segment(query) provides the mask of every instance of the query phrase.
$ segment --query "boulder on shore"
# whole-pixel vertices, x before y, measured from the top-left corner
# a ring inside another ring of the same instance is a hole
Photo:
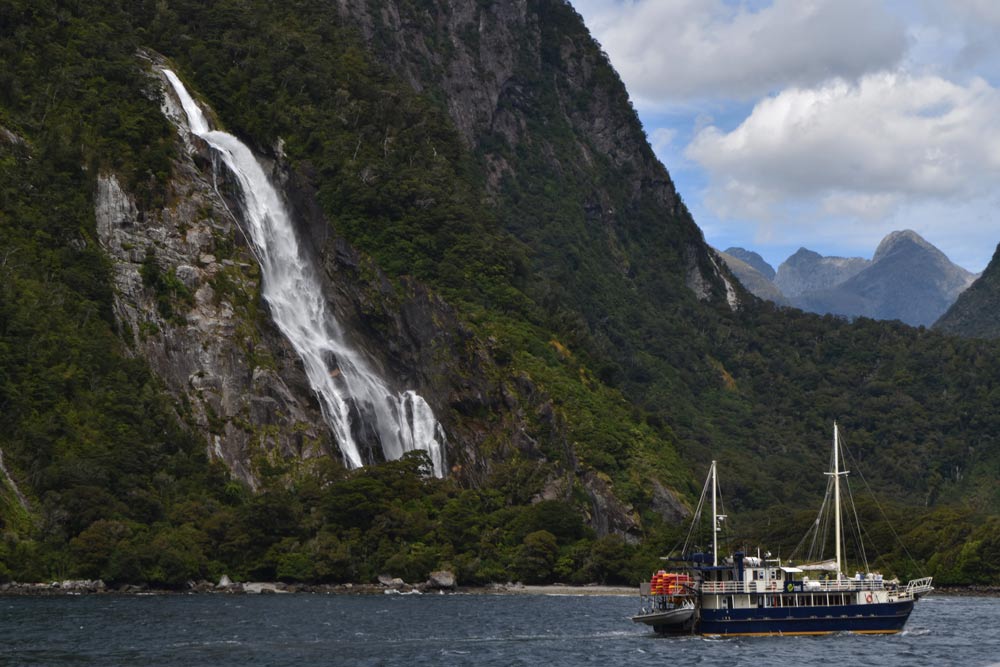
[[[243,592],[249,594],[270,594],[283,593],[287,592],[284,585],[280,583],[262,582],[249,582],[243,584]]]
[[[382,574],[377,576],[378,583],[384,586],[391,587],[400,587],[406,584],[401,578],[392,577],[392,575]]]
[[[431,589],[454,589],[457,584],[456,576],[453,572],[445,570],[440,571],[435,571],[430,573],[426,586]]]

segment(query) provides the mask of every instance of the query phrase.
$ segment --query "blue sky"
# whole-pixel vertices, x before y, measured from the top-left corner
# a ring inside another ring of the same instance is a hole
[[[979,272],[988,263],[1000,238],[1000,0],[572,0],[625,82],[650,140],[710,243],[721,250],[734,245],[756,250],[775,267],[801,246],[828,255],[871,257],[880,239],[897,229],[914,229],[964,268]]]

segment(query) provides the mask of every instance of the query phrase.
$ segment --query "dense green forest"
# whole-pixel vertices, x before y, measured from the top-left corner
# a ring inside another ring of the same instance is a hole
[[[595,95],[569,90],[559,44],[568,39],[601,61],[577,14],[561,0],[530,1],[541,27],[542,58],[518,64],[525,141],[515,145],[499,133],[485,133],[470,146],[452,125],[442,89],[415,91],[380,62],[378,50],[392,45],[377,29],[369,42],[327,2],[70,2],[13,0],[0,6],[0,444],[9,477],[0,493],[0,579],[35,580],[76,576],[177,587],[200,577],[323,582],[368,581],[385,571],[415,582],[439,567],[453,568],[462,584],[509,580],[636,583],[687,529],[653,512],[650,480],[657,479],[693,502],[710,459],[719,459],[735,542],[790,552],[814,517],[832,422],[840,419],[850,451],[881,499],[861,506],[875,541],[887,545],[876,564],[904,576],[926,572],[943,584],[1000,582],[1000,489],[998,343],[957,339],[895,323],[844,320],[779,309],[749,298],[734,312],[723,301],[699,301],[685,285],[685,247],[702,242],[686,210],[634,195],[633,176],[592,146],[593,163],[573,159],[581,138],[564,105],[571,95],[579,115],[604,113]],[[115,323],[109,263],[96,241],[92,194],[101,169],[119,173],[142,206],[162,206],[177,147],[140,49],[163,53],[228,128],[267,154],[280,138],[293,167],[308,178],[333,229],[368,255],[392,279],[419,279],[454,306],[478,337],[495,340],[494,355],[508,377],[527,376],[552,399],[572,451],[556,435],[540,443],[545,459],[511,456],[485,480],[433,479],[420,455],[352,472],[331,459],[300,475],[278,468],[255,494],[206,457],[204,441],[188,429],[143,360],[131,356]],[[588,528],[585,499],[536,501],[548,476],[572,462],[604,478],[641,519],[642,542]],[[593,85],[609,90],[623,123],[642,133],[617,77],[605,62]],[[445,2],[401,2],[407,13],[448,12]],[[497,188],[487,189],[487,164],[500,159],[509,166]],[[595,192],[614,220],[596,222],[589,203]],[[450,48],[431,30],[425,38],[434,49]],[[910,551],[893,546],[896,531]],[[364,165],[370,179],[351,178]]]

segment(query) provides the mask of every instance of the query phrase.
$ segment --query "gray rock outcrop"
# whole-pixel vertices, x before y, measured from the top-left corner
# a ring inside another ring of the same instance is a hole
[[[226,185],[223,173],[213,173],[211,154],[179,124],[178,141],[188,146],[175,161],[168,185],[168,206],[141,211],[114,173],[99,174],[94,210],[100,243],[113,262],[114,312],[131,353],[144,357],[185,411],[181,419],[206,437],[209,456],[223,461],[233,474],[254,488],[258,483],[258,466],[272,456],[306,459],[331,452],[331,443],[318,406],[294,352],[269,320],[259,295],[259,267],[241,235],[233,204],[226,201],[212,180]],[[183,115],[168,95],[167,114],[182,124]]]
[[[559,152],[542,132],[528,128],[542,105],[554,124],[567,122],[573,134],[579,169],[592,169],[601,164],[617,172],[630,174],[625,205],[614,206],[615,195],[605,184],[595,184],[580,203],[588,226],[623,275],[632,273],[627,237],[635,218],[623,211],[658,206],[660,215],[671,215],[677,232],[671,240],[683,248],[686,285],[702,299],[723,302],[738,308],[738,299],[686,209],[668,173],[652,151],[625,91],[602,51],[596,48],[580,17],[567,2],[539,6],[526,0],[486,3],[469,1],[451,2],[433,11],[422,11],[399,0],[337,0],[341,15],[356,26],[385,64],[417,91],[433,90],[442,93],[449,115],[468,146],[499,141],[514,150],[523,145],[536,154],[551,156],[554,170],[564,173],[578,168],[555,159]],[[486,150],[483,157],[488,186],[495,196],[506,177],[517,176],[517,167],[503,150]],[[556,98],[539,99],[539,77],[551,78]],[[435,49],[432,44],[448,44],[447,50]],[[558,72],[554,77],[546,70],[550,66]]]
[[[450,590],[456,588],[457,584],[457,579],[454,573],[446,570],[434,571],[430,573],[426,586],[429,589],[446,589]]]

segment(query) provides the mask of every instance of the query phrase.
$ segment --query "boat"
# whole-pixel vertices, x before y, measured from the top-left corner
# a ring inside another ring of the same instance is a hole
[[[669,573],[661,570],[652,576],[651,582],[642,582],[640,586],[641,612],[633,617],[633,621],[649,625],[660,634],[688,633],[692,630],[696,607],[696,594],[691,585],[692,580],[689,574]]]
[[[820,635],[837,633],[888,634],[901,632],[919,598],[933,591],[931,576],[914,579],[904,584],[871,571],[866,564],[852,576],[845,575],[842,543],[841,480],[850,473],[840,468],[841,451],[838,425],[834,422],[833,453],[827,495],[813,528],[813,548],[821,525],[828,522],[831,495],[835,549],[832,560],[810,559],[802,564],[771,557],[770,553],[752,555],[738,550],[723,558],[719,557],[718,538],[727,515],[719,513],[717,467],[713,460],[691,528],[679,557],[666,557],[680,572],[668,573],[662,570],[640,586],[640,612],[631,618],[634,622],[647,625],[660,634],[693,634],[710,636]],[[692,550],[692,537],[709,493],[711,497],[711,551]]]

